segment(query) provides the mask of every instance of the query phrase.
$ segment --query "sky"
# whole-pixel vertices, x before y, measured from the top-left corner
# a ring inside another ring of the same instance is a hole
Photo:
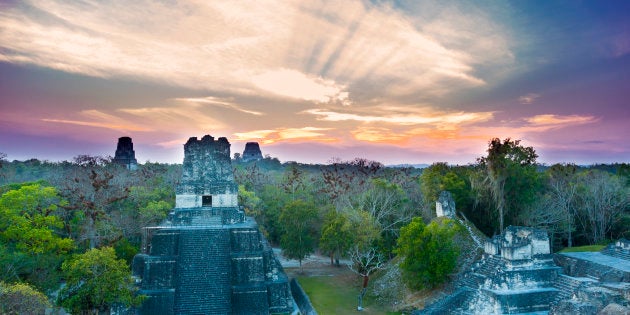
[[[125,1],[23,1],[1,0],[0,5],[0,150],[8,160],[36,158],[49,161],[70,160],[79,154],[114,155],[118,137],[132,136],[138,161],[182,163],[184,142],[194,136],[228,137],[234,153],[243,151],[246,142],[259,141],[263,153],[287,161],[324,164],[335,158],[345,160],[361,157],[387,164],[415,164],[441,161],[465,165],[484,155],[491,138],[520,139],[522,145],[534,147],[541,163],[571,162],[581,164],[630,162],[630,5],[630,1],[426,1],[422,0],[404,1],[207,1],[203,0]]]

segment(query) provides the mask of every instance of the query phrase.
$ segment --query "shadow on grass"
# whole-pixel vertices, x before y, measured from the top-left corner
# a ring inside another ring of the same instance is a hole
[[[369,315],[372,314],[402,314],[388,311],[386,307],[378,304],[372,296],[366,296],[363,301],[364,311],[357,311],[359,290],[359,285],[361,280],[354,274],[342,274],[344,275],[322,276],[298,276],[298,281],[310,299],[317,312],[322,315],[331,314],[348,314],[352,313]]]

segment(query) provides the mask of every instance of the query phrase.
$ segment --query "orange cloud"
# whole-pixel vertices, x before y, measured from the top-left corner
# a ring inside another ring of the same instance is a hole
[[[356,140],[370,142],[380,143],[397,144],[401,144],[409,139],[408,135],[394,132],[390,129],[386,128],[372,127],[360,127],[356,129],[351,131],[351,133]]]
[[[287,141],[300,141],[329,142],[335,142],[339,140],[331,137],[327,137],[322,131],[327,131],[332,129],[330,128],[302,127],[304,128],[278,128],[271,130],[258,130],[233,134],[236,141],[245,141],[256,140],[260,141],[264,144],[268,144]]]
[[[493,116],[494,112],[481,112],[473,113],[461,112],[447,113],[439,112],[427,109],[425,114],[410,112],[406,114],[394,114],[368,115],[356,113],[329,111],[318,109],[310,109],[302,112],[317,116],[319,120],[330,121],[356,121],[366,123],[387,123],[397,125],[410,125],[433,124],[459,124],[479,122],[490,120]]]
[[[490,138],[487,135],[463,134],[463,130],[458,127],[448,128],[416,128],[400,131],[396,131],[388,128],[376,127],[360,127],[350,132],[356,140],[402,146],[409,146],[424,140],[439,140],[443,141],[466,140],[486,140]]]

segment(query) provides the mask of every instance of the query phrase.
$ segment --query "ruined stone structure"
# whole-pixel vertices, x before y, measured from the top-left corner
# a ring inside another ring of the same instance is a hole
[[[496,236],[485,243],[485,253],[492,255],[499,256],[508,261],[531,260],[538,256],[550,254],[550,248],[548,236],[546,231],[530,228],[509,226],[502,235]]]
[[[237,186],[234,181],[230,160],[230,145],[226,138],[215,139],[207,135],[200,140],[195,137],[189,139],[184,146],[185,154],[182,179],[176,191],[176,206],[168,220],[159,226],[145,228],[142,252],[133,259],[133,273],[140,287],[140,293],[148,297],[139,309],[139,314],[263,314],[288,313],[293,311],[293,301],[288,280],[280,264],[252,218],[245,217],[237,202]]]
[[[448,191],[442,191],[439,196],[438,200],[436,202],[436,216],[439,217],[445,216],[453,219],[456,215],[456,205],[451,193]]]
[[[630,241],[622,239],[613,244],[609,245],[600,252],[589,252],[559,253],[554,256],[556,263],[563,268],[564,273],[558,283],[558,287],[563,289],[564,295],[551,309],[550,314],[596,314],[612,308],[616,310],[606,314],[630,314]]]
[[[549,248],[549,240],[545,231],[524,227],[509,226],[503,234],[486,241],[484,257],[458,279],[454,286],[456,288],[452,294],[414,314],[511,314],[548,311],[551,304],[560,291],[553,286],[559,274],[560,268],[554,265]]]
[[[117,148],[115,152],[115,156],[113,160],[114,162],[124,166],[130,170],[136,170],[138,165],[135,156],[135,152],[133,148],[133,143],[131,137],[120,137],[117,144]]]
[[[484,257],[454,282],[452,293],[414,314],[517,314],[521,313],[552,314],[597,314],[601,311],[610,311],[614,314],[630,313],[630,241],[621,240],[599,252],[591,252],[550,254],[549,240],[545,231],[531,228],[509,226],[503,234],[487,240],[484,245],[485,252]]]
[[[262,160],[263,158],[259,145],[257,142],[247,142],[243,153],[242,158],[243,162]]]

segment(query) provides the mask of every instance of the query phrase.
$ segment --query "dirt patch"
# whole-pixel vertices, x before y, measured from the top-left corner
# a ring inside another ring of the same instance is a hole
[[[339,266],[333,265],[330,264],[330,258],[319,254],[313,254],[306,258],[302,262],[302,267],[300,268],[298,260],[289,260],[282,256],[280,249],[274,248],[274,252],[284,269],[289,278],[297,277],[328,276],[357,276],[346,265],[350,262],[347,260],[341,260]]]

